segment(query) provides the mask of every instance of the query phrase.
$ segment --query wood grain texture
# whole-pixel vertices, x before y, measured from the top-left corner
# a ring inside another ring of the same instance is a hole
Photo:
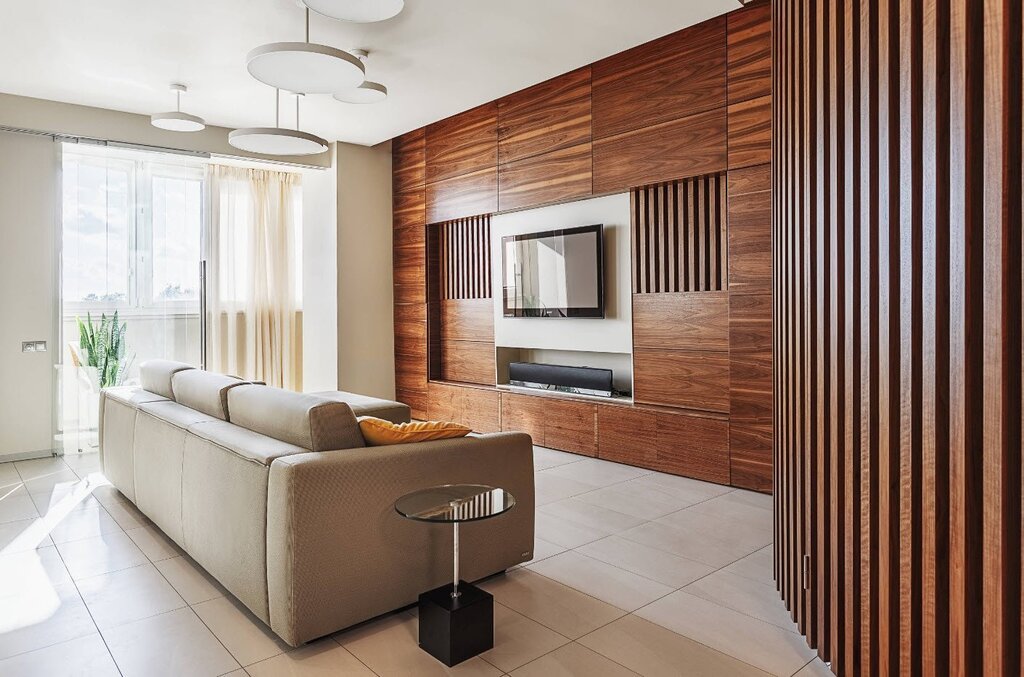
[[[393,191],[395,195],[422,189],[425,183],[426,160],[425,153],[425,128],[420,128],[398,137],[392,140],[392,161]]]
[[[498,207],[501,212],[583,198],[592,195],[592,151],[590,142],[560,149],[498,166]]]
[[[663,123],[696,113],[724,106],[726,102],[726,20],[723,15],[626,51],[593,64],[593,125],[595,138],[602,138]]]
[[[773,427],[771,422],[763,423],[747,423],[730,418],[729,428],[730,483],[734,486],[761,492],[771,493],[773,489],[773,462],[772,458],[773,448]]]
[[[506,431],[524,431],[532,436],[534,444],[589,456],[597,456],[597,413],[595,404],[551,397],[524,395],[512,393],[501,393],[501,430]]]
[[[590,142],[592,129],[591,112],[591,68],[587,66],[510,95],[498,100],[498,164],[504,164]]]
[[[730,301],[728,292],[684,292],[680,293],[633,294],[633,348],[727,351],[730,345]]]
[[[751,294],[731,293],[729,297],[728,311],[729,315],[728,326],[729,337],[728,342],[730,350],[735,353],[750,352],[770,353],[772,349],[772,296],[767,294]]]
[[[444,338],[441,345],[441,371],[442,379],[448,381],[461,382],[485,385],[495,385],[495,358],[494,345],[492,341],[479,341]]]
[[[492,300],[488,297],[478,299],[442,299],[441,304],[441,322],[443,335],[446,340],[461,340],[488,341],[493,343],[494,331],[494,309]]]
[[[727,14],[727,34],[728,56],[727,72],[728,84],[728,100],[730,104],[754,98],[771,95],[771,53],[772,45],[771,2],[764,0]]]
[[[436,223],[474,216],[495,213],[498,208],[497,181],[497,166],[480,171],[426,184],[426,219],[428,223]]]
[[[425,228],[421,226],[414,226],[393,229],[393,269],[394,303],[398,304],[413,303],[426,303],[425,273],[426,269],[425,250]]]
[[[634,186],[651,184],[722,171],[727,166],[726,137],[726,109],[723,107],[660,124],[596,140],[593,145],[594,194],[600,194],[626,190]]]
[[[490,217],[486,215],[461,219],[436,226],[438,254],[439,299],[490,299],[492,294],[490,231]]]
[[[457,422],[470,427],[476,432],[486,433],[500,431],[500,403],[499,392],[493,389],[471,387],[435,382],[429,382],[427,389],[427,414],[429,419],[436,420]]]
[[[727,485],[730,480],[730,465],[728,444],[730,423],[725,419],[707,418],[685,413],[659,413],[657,419],[659,448],[655,469],[666,472]]]
[[[762,352],[731,352],[729,362],[730,373],[729,396],[731,420],[736,421],[768,423],[772,420],[773,409],[772,364],[772,355],[770,351]]]
[[[393,198],[393,229],[399,229],[417,227],[421,228],[426,225],[426,199],[425,190],[421,187],[408,192],[396,193]]]
[[[766,191],[730,197],[728,204],[729,225],[728,229],[729,251],[728,275],[730,291],[750,293],[771,293],[772,275],[772,245],[771,194]]]
[[[735,197],[754,192],[770,191],[771,187],[771,164],[767,164],[731,170],[728,173],[728,196]]]
[[[728,108],[728,166],[730,170],[745,167],[765,164],[771,161],[771,95],[731,104]]]
[[[599,405],[597,409],[598,443],[598,457],[607,460],[647,468],[653,468],[657,465],[659,448],[657,413],[637,407],[627,407]]]
[[[495,167],[497,163],[497,102],[491,102],[426,126],[426,182],[431,183]]]
[[[730,405],[729,384],[730,361],[728,352],[667,350],[663,349],[634,348],[634,398],[636,402],[710,411],[728,413]]]
[[[1022,3],[999,1],[882,0],[862,4],[833,0],[775,0],[774,209],[775,567],[779,589],[799,628],[837,674],[1021,675],[1022,315],[1021,170]]]

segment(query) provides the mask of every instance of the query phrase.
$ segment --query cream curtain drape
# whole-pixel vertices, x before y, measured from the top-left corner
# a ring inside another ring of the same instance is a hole
[[[302,391],[301,240],[301,209],[300,176],[292,173],[217,165],[208,165],[211,213],[208,246],[207,294],[207,368],[247,379],[264,381],[270,385]]]

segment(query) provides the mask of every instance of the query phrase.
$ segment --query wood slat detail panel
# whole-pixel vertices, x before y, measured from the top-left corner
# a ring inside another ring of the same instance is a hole
[[[732,104],[728,108],[728,168],[732,169],[765,164],[771,161],[771,95]]]
[[[682,293],[633,294],[633,348],[642,348],[688,350],[707,350],[728,351],[730,344],[730,303],[729,294],[725,292],[709,292],[703,293],[686,292]]]
[[[592,145],[588,142],[579,145],[560,149],[500,166],[498,172],[498,208],[502,211],[512,210],[583,198],[592,195]]]
[[[492,297],[490,231],[490,216],[481,216],[457,220],[437,225],[439,240],[439,251],[440,299],[488,299]]]
[[[506,431],[522,431],[531,435],[535,445],[567,451],[593,457],[597,455],[597,409],[595,404],[548,397],[501,393],[501,430]]]
[[[633,282],[633,293],[716,291],[725,289],[727,276],[727,234],[725,173],[704,176],[635,189],[631,193],[631,226]]]
[[[1022,671],[1022,311],[1022,6],[1018,0],[880,0],[864,3],[835,0],[774,0],[774,24],[774,389],[775,572],[778,587],[801,632],[838,675],[1020,675]]]
[[[443,380],[488,385],[495,385],[495,351],[493,342],[488,342],[446,338],[441,343],[441,374]]]
[[[426,126],[426,182],[431,183],[495,167],[497,163],[497,102],[491,102]]]
[[[727,76],[728,80],[728,100],[730,104],[771,94],[771,50],[772,46],[771,17],[771,3],[767,1],[760,1],[728,14],[727,32],[728,56]]]
[[[588,66],[541,83],[498,100],[498,163],[503,164],[590,142],[592,129],[591,110],[591,68]]]
[[[729,261],[728,266],[729,290],[735,292],[770,294],[772,281],[772,231],[771,192],[757,192],[735,196],[730,195],[728,203],[728,219]]]
[[[392,140],[392,161],[393,191],[396,195],[406,192],[421,190],[425,183],[426,160],[425,151],[425,128],[420,128],[398,137]]]
[[[593,64],[593,116],[594,138],[601,138],[655,125],[726,105],[726,18],[721,16],[634,48]]]
[[[427,388],[427,417],[432,420],[453,421],[470,427],[476,432],[486,433],[500,431],[500,396],[497,390],[430,382]]]
[[[428,224],[493,213],[498,210],[497,178],[497,166],[461,176],[426,184],[426,219]]]
[[[728,413],[730,406],[729,382],[730,360],[728,352],[692,351],[634,348],[634,398],[636,402],[708,411]]]
[[[618,135],[595,140],[593,146],[594,194],[601,194],[627,190],[635,186],[651,184],[722,171],[727,167],[727,134],[726,109],[722,107],[658,125],[644,128]]]

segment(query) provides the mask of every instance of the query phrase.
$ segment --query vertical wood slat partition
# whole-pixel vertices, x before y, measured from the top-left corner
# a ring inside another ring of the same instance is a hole
[[[490,215],[481,215],[438,224],[434,227],[438,229],[441,282],[441,299],[486,299],[492,297],[491,286]]]
[[[801,631],[837,674],[975,675],[1016,676],[1022,671],[1022,385],[1022,8],[1018,0],[774,0],[773,194],[775,415],[775,568],[777,585]]]
[[[651,293],[724,290],[727,278],[726,190],[726,173],[721,172],[638,188],[631,190],[633,278],[633,293]]]

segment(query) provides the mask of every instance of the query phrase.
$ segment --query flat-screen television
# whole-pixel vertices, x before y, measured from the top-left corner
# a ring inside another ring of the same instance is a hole
[[[505,317],[602,318],[605,314],[603,268],[603,224],[502,237],[503,308]]]

